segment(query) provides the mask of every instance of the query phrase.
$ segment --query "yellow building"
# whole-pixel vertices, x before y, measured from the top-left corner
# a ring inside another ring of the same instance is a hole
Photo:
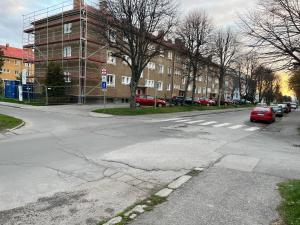
[[[28,74],[27,73],[28,81],[33,81],[34,75],[34,55],[32,50],[28,49],[23,49],[11,47],[7,44],[5,45],[0,45],[0,48],[3,52],[4,64],[1,70],[0,71],[0,80],[15,80],[21,77],[22,71],[22,70],[26,69]]]

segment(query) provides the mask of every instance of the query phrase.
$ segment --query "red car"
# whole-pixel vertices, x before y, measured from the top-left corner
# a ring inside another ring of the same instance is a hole
[[[211,105],[215,105],[216,103],[216,102],[210,99],[206,98],[199,98],[199,100],[196,100],[195,103],[202,105],[208,106]]]
[[[250,120],[252,122],[258,121],[271,123],[275,121],[276,119],[276,114],[272,107],[256,107],[251,111]]]
[[[162,107],[166,106],[166,101],[160,99],[156,99],[156,100],[155,102],[155,98],[151,96],[137,96],[136,99],[136,103],[137,105],[154,106],[156,101],[156,106],[158,107]]]

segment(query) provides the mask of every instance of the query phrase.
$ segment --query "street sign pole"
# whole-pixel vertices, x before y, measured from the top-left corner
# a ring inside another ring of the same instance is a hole
[[[155,97],[154,101],[155,105],[155,110],[157,107],[157,98],[156,100],[157,96],[157,83],[155,83],[155,94],[154,99]]]
[[[105,110],[106,106],[106,99],[107,83],[107,69],[105,68],[104,67],[101,71],[102,78],[101,79],[101,88],[103,92],[104,108]]]

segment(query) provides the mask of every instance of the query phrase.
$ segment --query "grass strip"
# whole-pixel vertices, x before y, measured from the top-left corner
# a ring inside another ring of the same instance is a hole
[[[170,113],[187,112],[194,111],[215,110],[230,109],[239,108],[243,108],[252,107],[248,105],[244,106],[233,105],[231,106],[201,106],[184,106],[164,107],[160,108],[148,107],[142,107],[134,109],[126,108],[116,108],[98,109],[93,111],[93,112],[120,116],[133,116],[138,115],[159,114]]]
[[[23,121],[19,119],[12,117],[6,115],[0,114],[0,132],[3,131],[8,130],[6,129],[11,129],[21,124]]]
[[[278,209],[281,216],[286,225],[300,225],[300,180],[293,180],[279,184],[279,191],[283,199],[283,201]]]

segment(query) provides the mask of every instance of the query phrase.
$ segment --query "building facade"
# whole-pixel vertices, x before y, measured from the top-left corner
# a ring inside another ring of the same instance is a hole
[[[99,29],[98,20],[101,5],[101,0],[96,2],[89,0],[74,0],[68,3],[64,3],[24,16],[24,34],[23,38],[24,48],[29,48],[33,49],[35,57],[35,81],[40,84],[45,83],[48,62],[55,62],[60,64],[64,72],[66,84],[70,86],[68,94],[73,96],[80,103],[84,103],[86,100],[102,98],[103,93],[100,86],[101,80],[101,69],[106,68],[108,73],[107,78],[108,89],[106,94],[108,98],[121,101],[128,101],[130,94],[131,71],[128,65],[121,60],[113,56],[114,51],[104,42],[98,32],[106,32]],[[144,70],[137,90],[137,94],[142,95],[154,95],[157,91],[157,96],[163,98],[170,98],[174,96],[180,96],[184,94],[188,75],[183,62],[184,61],[179,44],[179,40],[167,41],[163,45],[163,51],[150,62]],[[195,97],[216,97],[218,94],[218,66],[214,64],[205,67],[199,72],[196,83]],[[188,88],[187,96],[192,96],[192,84]]]
[[[0,71],[0,79],[3,80],[16,80],[21,78],[22,70],[25,69],[27,70],[29,74],[27,74],[28,80],[32,80],[34,76],[34,55],[32,50],[30,49],[24,49],[12,47],[8,44],[4,45],[0,45],[0,48],[3,53],[4,63],[3,67]]]

